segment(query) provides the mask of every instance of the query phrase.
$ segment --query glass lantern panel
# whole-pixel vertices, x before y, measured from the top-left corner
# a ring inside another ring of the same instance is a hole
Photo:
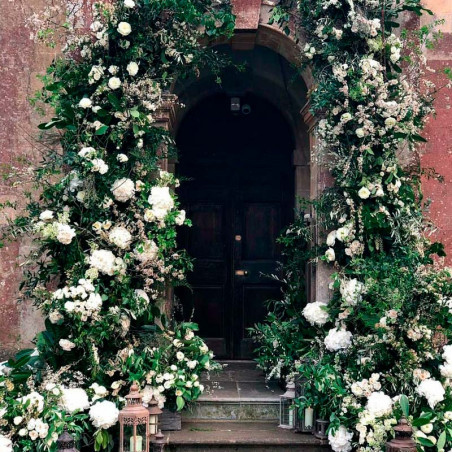
[[[125,452],[147,452],[146,441],[147,441],[146,434],[146,425],[124,425],[123,450]]]
[[[284,427],[291,428],[294,426],[294,409],[291,409],[292,404],[293,400],[291,399],[286,398],[282,397],[280,403],[280,426]]]

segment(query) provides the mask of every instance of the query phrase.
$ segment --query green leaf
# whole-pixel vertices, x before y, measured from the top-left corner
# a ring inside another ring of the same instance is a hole
[[[101,127],[97,130],[96,129],[95,135],[103,135],[107,132],[108,128],[108,127],[109,126],[105,125]]]
[[[444,430],[440,435],[437,442],[437,450],[439,451],[443,450],[446,443],[446,431]]]
[[[430,423],[431,419],[432,419],[432,415],[431,413],[427,413],[416,419],[412,421],[412,426],[417,427]]]
[[[428,140],[423,137],[419,135],[415,134],[411,135],[411,137],[412,141],[422,142],[426,143],[427,141]]]
[[[179,396],[176,399],[177,410],[180,411],[182,410],[185,405],[185,401],[183,397]]]
[[[116,109],[120,109],[121,107],[119,99],[112,93],[109,93],[107,97],[109,101]]]
[[[433,442],[429,440],[426,438],[421,437],[417,437],[417,440],[421,445],[429,447],[433,447],[434,446]]]
[[[139,118],[140,114],[139,111],[135,110],[137,109],[134,109],[130,110],[130,112],[131,116],[135,118]]]
[[[409,401],[407,396],[403,394],[400,398],[400,405],[403,413],[405,417],[408,417],[409,415]]]

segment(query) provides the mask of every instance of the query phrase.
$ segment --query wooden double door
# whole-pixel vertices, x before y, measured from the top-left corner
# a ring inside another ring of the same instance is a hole
[[[267,311],[265,302],[280,296],[280,285],[268,276],[276,273],[281,256],[277,238],[291,219],[293,200],[293,176],[291,166],[291,151],[290,132],[277,111],[259,98],[248,98],[255,116],[231,115],[223,95],[205,102],[185,120],[178,139],[181,155],[178,173],[191,179],[184,183],[181,192],[181,201],[194,225],[181,231],[181,244],[194,259],[194,270],[189,277],[191,289],[181,288],[175,292],[180,301],[185,319],[191,318],[199,324],[201,335],[218,357],[233,359],[252,358],[253,344],[246,329],[264,320]]]

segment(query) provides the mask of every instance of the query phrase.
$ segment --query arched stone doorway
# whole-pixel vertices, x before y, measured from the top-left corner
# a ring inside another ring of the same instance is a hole
[[[200,326],[200,332],[218,357],[241,359],[252,357],[253,345],[247,334],[247,328],[264,319],[266,311],[265,301],[279,296],[279,285],[266,276],[276,272],[278,262],[281,258],[276,239],[292,219],[297,196],[309,197],[310,189],[309,152],[309,136],[300,111],[306,102],[306,87],[302,79],[283,57],[270,49],[258,46],[248,51],[234,51],[228,46],[220,46],[218,50],[225,53],[237,64],[245,65],[244,72],[229,67],[221,76],[222,84],[215,83],[215,75],[206,72],[196,79],[179,82],[173,90],[185,107],[177,112],[174,132],[180,156],[178,161],[169,165],[179,176],[192,179],[183,184],[180,192],[182,204],[193,222],[193,228],[182,233],[181,243],[195,259],[195,269],[189,280],[193,290],[181,288],[175,292],[181,303],[185,320],[192,317]]]

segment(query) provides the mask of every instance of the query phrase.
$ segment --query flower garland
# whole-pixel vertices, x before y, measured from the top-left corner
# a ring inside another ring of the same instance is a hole
[[[36,170],[39,201],[30,193],[26,216],[17,217],[3,235],[7,238],[21,233],[37,235],[23,286],[25,296],[31,298],[46,316],[46,329],[36,337],[36,350],[24,350],[0,368],[0,448],[3,452],[56,451],[56,439],[65,427],[97,450],[113,448],[118,414],[131,380],[146,382],[146,400],[155,397],[161,406],[182,409],[185,403],[196,399],[204,390],[198,379],[202,371],[214,368],[213,355],[196,332],[198,326],[190,323],[176,324],[162,312],[168,286],[185,283],[185,273],[193,267],[185,252],[177,249],[177,227],[191,225],[181,209],[175,191],[180,182],[171,174],[159,169],[159,162],[175,150],[169,134],[156,126],[155,112],[164,104],[163,93],[175,79],[197,71],[204,65],[217,71],[225,63],[201,42],[230,34],[235,22],[226,2],[220,9],[211,0],[121,0],[114,4],[96,3],[93,8],[93,20],[88,34],[70,39],[61,58],[54,62],[43,78],[44,90],[35,98],[53,107],[56,116],[39,126],[44,131],[57,128],[60,148],[48,152],[42,165]]]
[[[420,449],[448,449],[452,446],[451,413],[452,404],[450,352],[452,313],[452,271],[434,266],[432,255],[444,255],[442,244],[429,242],[424,234],[429,224],[424,220],[416,144],[426,140],[419,134],[427,117],[432,114],[435,89],[425,75],[429,69],[419,48],[431,42],[427,28],[395,34],[400,15],[407,11],[420,15],[426,11],[417,0],[395,2],[387,0],[303,0],[282,2],[274,11],[273,20],[283,25],[292,22],[306,42],[300,50],[305,64],[311,66],[315,83],[310,96],[312,112],[318,117],[316,157],[330,168],[335,183],[312,204],[318,225],[324,233],[320,242],[307,253],[306,260],[331,267],[331,298],[306,303],[301,292],[296,297],[293,290],[304,276],[293,271],[294,257],[290,252],[284,280],[288,282],[285,300],[275,303],[267,324],[256,326],[255,336],[261,343],[259,362],[269,375],[291,378],[300,375],[305,382],[304,395],[295,401],[302,414],[305,407],[315,407],[319,416],[330,420],[329,441],[334,451],[381,451],[393,434],[393,428],[402,414],[409,416]],[[281,239],[295,244],[295,236],[312,238],[312,232],[299,218]],[[412,157],[409,162],[401,162],[402,151]],[[282,330],[291,331],[283,337]]]

